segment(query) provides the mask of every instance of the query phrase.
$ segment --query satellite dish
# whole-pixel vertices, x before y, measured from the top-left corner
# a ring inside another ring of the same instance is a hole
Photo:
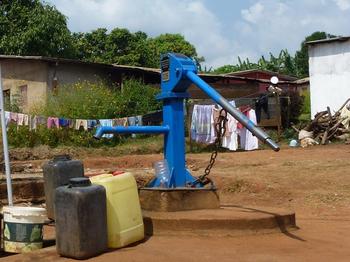
[[[275,85],[278,84],[279,80],[278,77],[274,76],[272,78],[271,76],[270,82]]]

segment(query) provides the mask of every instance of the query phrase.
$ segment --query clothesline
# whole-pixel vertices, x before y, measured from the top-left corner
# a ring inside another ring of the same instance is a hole
[[[149,116],[153,114],[158,114],[159,112],[152,113],[150,114],[127,117],[108,119],[74,119],[59,117],[55,117],[49,116],[49,117],[33,115],[21,113],[5,111],[5,119],[6,127],[8,127],[10,123],[16,124],[18,126],[28,126],[30,130],[36,130],[40,126],[45,126],[50,129],[51,128],[69,128],[77,130],[83,130],[87,131],[99,126],[141,126],[143,123],[143,119],[146,115],[145,121],[148,122],[150,117]],[[104,137],[112,137],[107,135]]]

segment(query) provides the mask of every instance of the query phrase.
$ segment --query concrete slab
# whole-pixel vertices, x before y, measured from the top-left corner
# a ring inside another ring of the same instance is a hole
[[[223,206],[218,209],[195,210],[189,211],[167,212],[143,211],[146,235],[150,235],[169,236],[173,235],[180,236],[178,235],[213,236],[235,236],[260,233],[285,232],[291,230],[297,229],[294,212],[278,209],[263,209],[251,207],[227,206]]]
[[[216,209],[220,207],[219,197],[215,189],[211,189],[183,188],[168,189],[156,188],[140,188],[139,193],[141,206],[143,210],[157,211],[170,212],[187,210],[208,209]]]

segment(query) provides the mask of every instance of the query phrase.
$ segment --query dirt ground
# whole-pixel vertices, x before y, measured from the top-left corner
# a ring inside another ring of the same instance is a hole
[[[284,233],[255,235],[225,238],[205,237],[152,237],[143,242],[130,247],[106,253],[93,259],[93,261],[208,261],[214,260],[229,261],[350,261],[350,145],[328,145],[302,149],[283,148],[279,153],[268,150],[262,150],[251,152],[222,153],[218,155],[218,159],[212,171],[211,177],[218,187],[222,203],[244,206],[279,207],[295,210],[296,214],[296,222],[300,229],[296,231]],[[128,169],[135,172],[141,178],[141,183],[147,181],[153,173],[152,166],[153,161],[162,159],[162,154],[155,155],[137,155],[118,157],[85,157],[84,164],[88,174],[98,173],[104,170]],[[194,175],[200,175],[208,162],[210,154],[191,154],[187,156],[188,167]],[[56,256],[54,247],[44,255],[38,254],[34,259],[46,261],[65,260]],[[29,256],[11,256],[2,259],[9,261],[31,261],[34,257]],[[33,163],[39,165],[41,161],[37,161]]]

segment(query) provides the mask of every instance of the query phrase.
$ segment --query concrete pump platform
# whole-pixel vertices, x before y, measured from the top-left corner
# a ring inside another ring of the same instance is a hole
[[[220,206],[220,201],[216,189],[204,188],[141,188],[139,191],[140,203],[143,210],[155,211],[162,212],[187,211],[202,209],[218,209]]]
[[[281,209],[268,208],[263,209],[251,207],[245,207],[224,205],[217,209],[207,209],[186,211],[168,212],[160,212],[143,210],[144,221],[145,225],[145,231],[147,235],[157,235],[161,236],[166,235],[176,235],[219,236],[237,236],[245,234],[284,232],[297,229],[295,217],[295,213]]]

